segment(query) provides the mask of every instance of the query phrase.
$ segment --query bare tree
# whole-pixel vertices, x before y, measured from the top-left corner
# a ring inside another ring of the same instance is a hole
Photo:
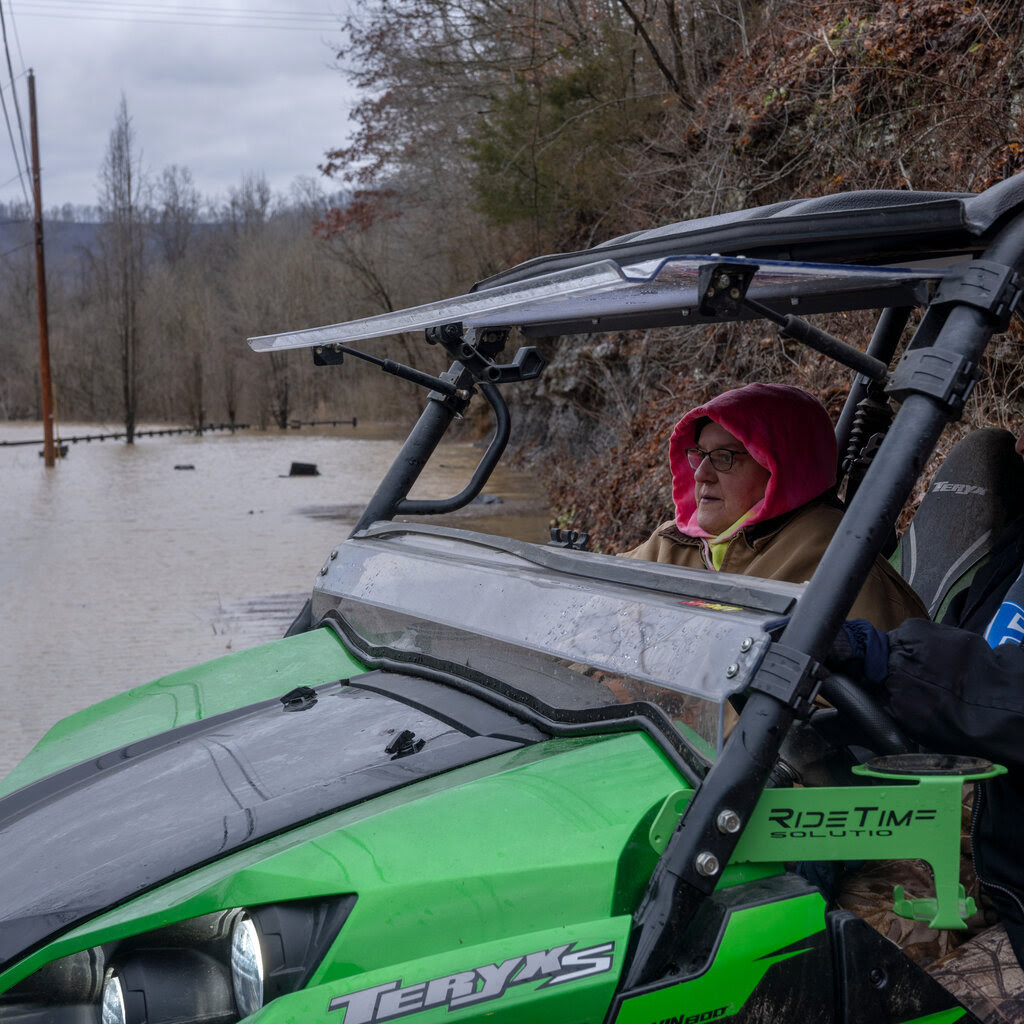
[[[0,259],[0,306],[3,310],[4,327],[0,334],[0,364],[5,368],[0,375],[0,418],[10,418],[18,416],[40,416],[40,390],[38,384],[37,346],[33,346],[32,342],[38,329],[34,266],[31,246],[24,243]],[[26,237],[31,238],[26,226]]]
[[[201,434],[206,417],[205,374],[207,369],[205,354],[208,331],[202,299],[205,295],[203,273],[197,261],[188,258],[200,211],[201,199],[188,168],[172,165],[164,169],[155,189],[155,230],[161,246],[165,264],[159,269],[163,295],[147,309],[148,320],[159,322],[163,362],[172,366],[179,407],[186,408],[190,424]]]
[[[258,232],[267,221],[273,198],[269,183],[263,173],[244,173],[239,187],[230,187],[227,215],[236,230],[244,234]]]
[[[112,325],[119,343],[122,375],[123,415],[127,444],[134,443],[138,409],[139,354],[141,330],[138,308],[145,278],[145,212],[143,202],[144,181],[126,98],[122,95],[100,174],[99,202],[102,220],[101,245],[108,322]]]
[[[580,246],[629,228],[618,219],[633,167],[644,159],[644,140],[675,105],[665,102],[671,93],[693,105],[675,70],[665,17],[652,21],[657,0],[392,0],[359,5],[345,22],[346,48],[339,52],[339,66],[361,93],[350,114],[354,124],[347,146],[327,152],[322,172],[357,189],[341,214],[390,214],[391,209],[434,204],[437,222],[449,225],[453,211],[478,213],[519,238],[521,253]]]
[[[187,253],[188,245],[198,219],[200,207],[200,195],[194,184],[190,169],[175,164],[165,168],[157,185],[156,197],[159,210],[158,233],[165,260],[170,264],[180,263]]]

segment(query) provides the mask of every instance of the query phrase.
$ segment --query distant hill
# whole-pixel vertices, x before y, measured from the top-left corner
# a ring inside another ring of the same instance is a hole
[[[99,228],[98,223],[66,221],[43,221],[44,249],[48,274],[63,275],[73,271],[78,265],[83,254],[95,246]],[[26,221],[0,221],[0,260],[13,263],[33,259],[34,237],[34,224]]]
[[[44,220],[44,249],[48,276],[59,277],[76,272],[85,253],[95,250],[102,225],[96,221]],[[34,225],[30,220],[0,220],[0,265],[7,263],[32,262],[34,258]],[[200,237],[224,228],[224,224],[200,222],[193,226],[193,237]],[[152,252],[157,253],[158,239],[151,237],[148,243]]]

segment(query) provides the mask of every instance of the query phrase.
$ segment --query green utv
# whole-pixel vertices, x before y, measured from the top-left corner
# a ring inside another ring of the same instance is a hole
[[[820,664],[947,421],[957,417],[976,380],[989,337],[1006,328],[1020,298],[1024,247],[1024,174],[977,194],[870,191],[788,202],[636,233],[578,253],[541,257],[497,275],[459,297],[366,320],[251,340],[257,351],[310,346],[319,365],[359,355],[427,388],[425,410],[351,535],[327,555],[306,607],[285,638],[144,685],[59,722],[0,786],[0,1022],[133,1024],[460,1022],[583,1024],[697,1024],[709,1021],[950,1022],[976,1019],[898,949],[850,912],[833,910],[795,864],[922,858],[934,869],[935,897],[909,900],[896,890],[897,912],[953,929],[973,910],[959,883],[961,786],[1003,771],[963,750],[963,758],[937,757],[910,746],[861,684],[826,673]],[[637,562],[583,551],[580,536],[556,532],[546,547],[408,520],[453,511],[477,497],[510,438],[503,386],[528,384],[544,371],[532,338],[764,318],[856,373],[837,431],[850,497],[841,526],[812,580],[800,586]],[[449,426],[477,395],[491,406],[494,434],[466,488],[447,500],[411,500],[408,493]],[[418,329],[451,355],[451,369],[437,377],[353,350],[352,342]],[[866,353],[814,327],[805,317],[859,308],[881,311]],[[944,576],[963,553],[932,550],[922,529],[914,541],[920,580]],[[721,742],[726,701],[742,706],[738,726]],[[898,410],[887,432],[871,418],[890,398]]]

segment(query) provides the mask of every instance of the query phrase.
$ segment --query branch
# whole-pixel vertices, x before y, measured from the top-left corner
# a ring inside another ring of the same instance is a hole
[[[681,85],[664,61],[657,48],[644,27],[640,18],[633,9],[628,0],[617,0],[632,21],[638,33],[642,38],[659,70],[679,99],[683,106],[691,112],[695,112],[696,106],[683,93]]]

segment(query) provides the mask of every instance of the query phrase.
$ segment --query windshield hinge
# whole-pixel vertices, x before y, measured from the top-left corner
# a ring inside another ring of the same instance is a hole
[[[714,318],[724,316],[733,318],[742,308],[779,326],[781,334],[829,357],[872,380],[883,380],[887,371],[887,364],[802,319],[790,314],[783,314],[749,297],[747,291],[761,267],[755,264],[744,266],[727,263],[709,263],[700,265],[698,272],[699,309],[702,314]]]
[[[304,685],[295,688],[279,698],[285,712],[305,711],[311,708],[317,703],[318,697],[316,690]]]
[[[391,755],[391,760],[406,757],[418,752],[424,747],[425,741],[421,738],[417,738],[413,731],[406,729],[399,733],[385,748],[385,753]]]
[[[809,714],[821,683],[821,668],[818,662],[803,652],[777,642],[771,642],[751,681],[749,688],[766,694],[786,704],[798,717],[805,718]]]
[[[590,534],[556,527],[551,527],[550,534],[549,546],[585,551],[589,549]]]
[[[469,327],[464,330],[460,322],[426,329],[425,338],[430,344],[440,344],[469,370],[475,379],[490,384],[514,383],[533,379],[539,376],[546,365],[546,360],[537,349],[531,346],[525,346],[518,349],[511,363],[494,363],[493,358],[502,352],[510,333],[509,329],[500,329]]]
[[[935,398],[945,406],[952,418],[957,419],[981,374],[980,368],[973,362],[954,352],[932,348],[920,348],[907,351],[894,372],[887,393],[901,403],[911,394],[919,394]]]
[[[988,313],[996,320],[996,332],[1005,331],[1020,302],[1024,288],[1019,274],[1011,267],[994,261],[978,259],[966,265],[962,271],[943,278],[931,306],[959,304],[968,305]]]

